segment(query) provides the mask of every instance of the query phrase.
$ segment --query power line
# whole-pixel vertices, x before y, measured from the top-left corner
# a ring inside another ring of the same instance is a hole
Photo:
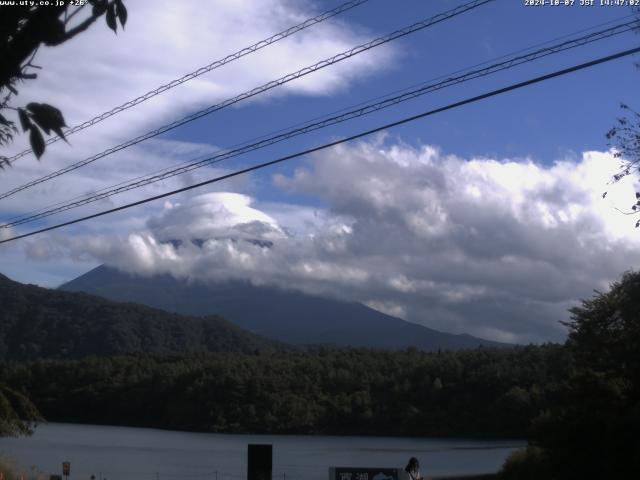
[[[303,30],[349,10],[369,1],[370,0],[350,0],[333,9],[316,16],[247,47],[226,56],[170,82],[124,103],[91,119],[64,131],[65,137],[94,125],[114,115],[137,105],[164,92],[195,78],[225,65],[277,42]],[[31,149],[27,149],[6,160],[10,164],[33,151]],[[48,145],[58,141],[60,137],[56,136],[48,139],[45,143]]]
[[[370,113],[417,97],[435,90],[493,73],[500,69],[510,68],[518,65],[517,61],[524,59],[531,61],[541,57],[596,41],[631,30],[636,22],[628,22],[550,47],[497,64],[480,71],[472,71],[456,78],[451,77],[457,73],[466,71],[491,62],[487,61],[437,78],[432,80],[444,78],[446,82],[426,87],[427,83],[422,82],[417,90],[411,91],[416,85],[372,99],[386,98],[377,105],[368,105],[364,102],[340,110],[331,114],[309,120],[292,126],[305,125],[302,129],[291,130],[283,129],[272,133],[286,133],[286,137],[278,135],[271,137],[265,135],[253,140],[267,139],[267,141],[250,144],[251,140],[233,146],[231,151],[227,151],[212,158],[206,156],[183,163],[181,167],[169,167],[104,188],[92,193],[80,195],[30,212],[9,218],[0,228],[4,228],[26,223],[87,204],[168,178],[264,147],[294,136]],[[529,51],[541,45],[546,45],[554,41],[570,37],[572,33],[495,59],[499,60],[523,52]],[[572,34],[580,33],[614,23],[610,21]],[[410,92],[397,98],[387,98],[394,93]],[[336,118],[327,117],[341,112],[348,112],[343,116]],[[318,118],[324,120],[315,125],[306,125]],[[366,104],[366,108],[349,111],[348,109]],[[635,15],[629,15],[617,20],[629,18]],[[360,111],[362,115],[355,115]]]
[[[271,166],[296,158],[323,150],[391,128],[469,104],[561,76],[631,55],[640,52],[640,47],[637,47],[560,70],[463,100],[432,110],[398,120],[339,140],[262,163],[192,185],[154,196],[90,215],[5,239],[0,240],[0,244],[24,238],[120,211],[207,185]]]
[[[312,65],[267,83],[261,86],[182,118],[113,147],[86,159],[22,185],[0,195],[0,199],[4,199],[21,191],[92,163],[101,158],[167,132],[180,126],[244,100],[334,64],[392,41],[403,37],[457,16],[496,0],[474,0],[406,27],[358,46]]]
[[[244,146],[193,161],[177,167],[171,167],[109,187],[90,195],[84,195],[75,201],[60,202],[50,207],[46,207],[35,212],[12,218],[0,227],[5,228],[32,222],[65,211],[85,205],[166,179],[268,146],[287,140],[293,137],[363,116],[419,97],[432,92],[518,66],[554,54],[582,46],[631,31],[640,23],[634,20],[541,49],[494,64],[482,69],[472,70],[462,75],[446,78],[442,82],[422,84],[419,88],[337,115],[297,128],[286,130],[279,134]]]
[[[444,81],[434,85],[422,84],[420,88],[392,98],[388,98],[376,104],[370,105],[297,129],[287,131],[283,134],[240,148],[187,163],[181,167],[171,167],[143,176],[101,190],[91,195],[81,195],[77,201],[58,202],[50,207],[44,207],[34,212],[9,219],[1,228],[24,224],[84,205],[121,193],[194,170],[233,157],[271,145],[295,136],[368,114],[443,88],[484,76],[556,53],[597,41],[632,30],[638,22],[632,21],[555,45],[493,65],[484,69],[472,71],[457,77],[449,77]]]

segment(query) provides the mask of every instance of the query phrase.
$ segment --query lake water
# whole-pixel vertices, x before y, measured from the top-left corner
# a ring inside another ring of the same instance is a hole
[[[63,460],[71,462],[71,474],[68,480],[89,480],[92,474],[96,479],[119,480],[232,480],[246,478],[247,443],[273,444],[273,473],[275,480],[327,480],[329,466],[360,466],[402,468],[410,457],[415,456],[421,461],[423,475],[449,475],[496,472],[510,452],[523,446],[525,442],[425,438],[304,436],[282,435],[239,435],[180,432],[137,428],[49,423],[39,426],[33,436],[24,438],[0,438],[0,451],[2,456],[12,458],[28,473],[32,466],[41,472],[61,474]]]

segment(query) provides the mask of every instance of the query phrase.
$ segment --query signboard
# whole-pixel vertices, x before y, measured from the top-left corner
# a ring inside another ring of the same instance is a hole
[[[329,480],[400,480],[398,469],[392,468],[351,467],[331,467],[329,470]]]
[[[63,475],[68,476],[70,475],[70,462],[63,462],[62,467],[63,465]]]
[[[271,444],[248,444],[247,478],[247,480],[272,480],[272,466],[273,448]]]

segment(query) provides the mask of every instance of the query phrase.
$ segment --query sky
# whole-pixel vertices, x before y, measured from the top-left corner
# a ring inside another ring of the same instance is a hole
[[[634,203],[634,191],[640,189],[637,176],[609,185],[620,164],[604,137],[621,113],[621,101],[638,107],[636,55],[435,115],[268,168],[90,221],[0,245],[0,272],[19,281],[53,288],[103,263],[144,276],[160,273],[212,282],[239,279],[362,303],[389,314],[443,331],[517,343],[563,341],[569,308],[640,264],[640,232],[634,228],[636,218],[619,213]],[[0,221],[227,148],[422,83],[552,41],[556,42],[632,19],[628,7],[526,6],[521,0],[499,0],[326,68],[0,201]],[[39,79],[22,84],[15,105],[36,101],[59,106],[71,126],[335,6],[338,0],[186,0],[179,2],[138,0],[126,2],[130,14],[126,27],[115,35],[101,22],[63,46],[38,51]],[[4,192],[198,110],[220,102],[336,54],[464,3],[457,0],[370,0],[360,6],[180,86],[48,147],[41,161],[26,155],[0,175],[0,186]],[[640,36],[629,33],[436,92],[371,115],[309,134],[9,231],[0,229],[0,236],[24,233],[154,195],[320,145],[517,82],[639,45]],[[2,151],[8,156],[24,149],[28,140],[23,135]]]

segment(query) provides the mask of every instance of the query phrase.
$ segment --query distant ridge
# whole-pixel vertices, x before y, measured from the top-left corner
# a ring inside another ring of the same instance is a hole
[[[396,349],[402,349],[412,346],[426,351],[453,350],[483,346],[509,346],[505,344],[485,340],[465,334],[457,335],[441,332],[387,315],[357,303],[344,302],[271,287],[255,286],[248,282],[236,281],[211,284],[178,280],[168,275],[149,277],[131,275],[103,265],[61,286],[61,290],[86,292],[114,300],[140,303],[168,311],[191,315],[218,314],[239,326],[260,335],[284,342],[301,345],[318,344]]]
[[[26,360],[42,358],[78,358],[90,355],[106,356],[135,353],[162,354],[179,354],[201,352],[239,352],[252,353],[258,350],[271,350],[283,347],[279,344],[245,331],[217,316],[209,316],[201,318],[184,316],[140,305],[115,302],[84,293],[77,293],[47,289],[15,282],[0,273],[0,360]]]

